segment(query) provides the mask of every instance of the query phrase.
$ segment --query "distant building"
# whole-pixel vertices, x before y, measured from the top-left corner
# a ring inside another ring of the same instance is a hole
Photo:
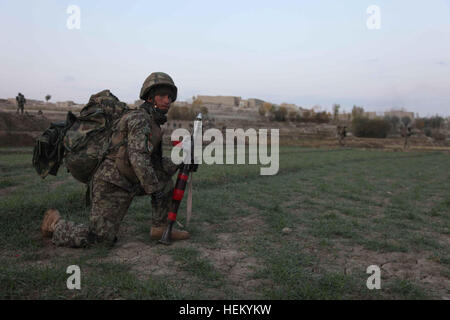
[[[263,105],[265,101],[259,99],[253,98],[249,99],[248,100],[248,107],[251,108],[258,108]]]
[[[364,116],[370,119],[374,119],[378,118],[377,113],[375,112],[364,112]]]
[[[188,102],[184,101],[175,101],[173,104],[174,106],[179,107],[189,106]]]
[[[249,107],[249,103],[248,100],[246,100],[242,99],[239,104],[239,107],[242,108],[247,108]]]
[[[203,104],[213,104],[217,105],[230,106],[237,107],[240,105],[241,97],[229,96],[215,96],[199,95],[198,94],[197,99],[201,100]]]

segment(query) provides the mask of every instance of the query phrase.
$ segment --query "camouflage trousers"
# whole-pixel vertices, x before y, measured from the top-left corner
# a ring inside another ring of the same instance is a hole
[[[80,224],[62,219],[56,224],[52,238],[52,242],[57,246],[72,247],[84,247],[90,244],[98,242],[104,242],[112,245],[116,241],[120,225],[133,199],[136,194],[123,189],[109,182],[104,181],[98,178],[94,178],[92,191],[91,208],[89,224]],[[164,191],[165,197],[158,201],[152,198],[152,226],[158,226],[165,225],[167,221],[167,215],[172,203],[173,184],[171,178],[164,180],[165,186]],[[166,176],[163,174],[157,176]]]

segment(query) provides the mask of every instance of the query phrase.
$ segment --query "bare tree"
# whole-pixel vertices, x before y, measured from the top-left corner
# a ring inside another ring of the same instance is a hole
[[[365,108],[354,105],[352,111],[352,118],[355,119],[353,118],[363,117],[364,115],[364,109]]]
[[[341,106],[338,104],[334,104],[333,107],[333,117],[336,122],[338,120],[339,110]]]
[[[410,117],[406,116],[405,116],[401,118],[401,122],[403,123],[405,127],[409,127],[408,126],[411,122],[411,121]]]

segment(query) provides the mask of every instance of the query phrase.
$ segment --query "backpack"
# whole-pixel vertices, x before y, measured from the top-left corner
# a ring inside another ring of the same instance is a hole
[[[91,180],[95,172],[110,150],[111,144],[111,138],[115,124],[124,114],[130,110],[125,103],[122,102],[108,90],[104,90],[90,97],[88,104],[82,109],[78,117],[69,112],[65,122],[47,129],[42,136],[38,138],[35,147],[33,160],[33,164],[37,172],[44,178],[49,174],[56,175],[63,158],[65,166],[74,178],[80,182],[88,184]]]
[[[51,123],[50,127],[44,131],[42,135],[36,139],[33,154],[33,158],[32,160],[33,166],[39,175],[44,178],[49,174],[56,176],[64,156],[64,151],[63,140],[65,133],[76,120],[76,116],[69,112],[67,115],[66,121],[61,122]]]

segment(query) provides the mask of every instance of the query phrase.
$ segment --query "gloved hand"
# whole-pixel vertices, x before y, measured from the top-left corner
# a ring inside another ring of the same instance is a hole
[[[162,191],[159,191],[155,192],[151,195],[154,197],[155,201],[159,202],[163,200],[165,196],[165,193]]]

